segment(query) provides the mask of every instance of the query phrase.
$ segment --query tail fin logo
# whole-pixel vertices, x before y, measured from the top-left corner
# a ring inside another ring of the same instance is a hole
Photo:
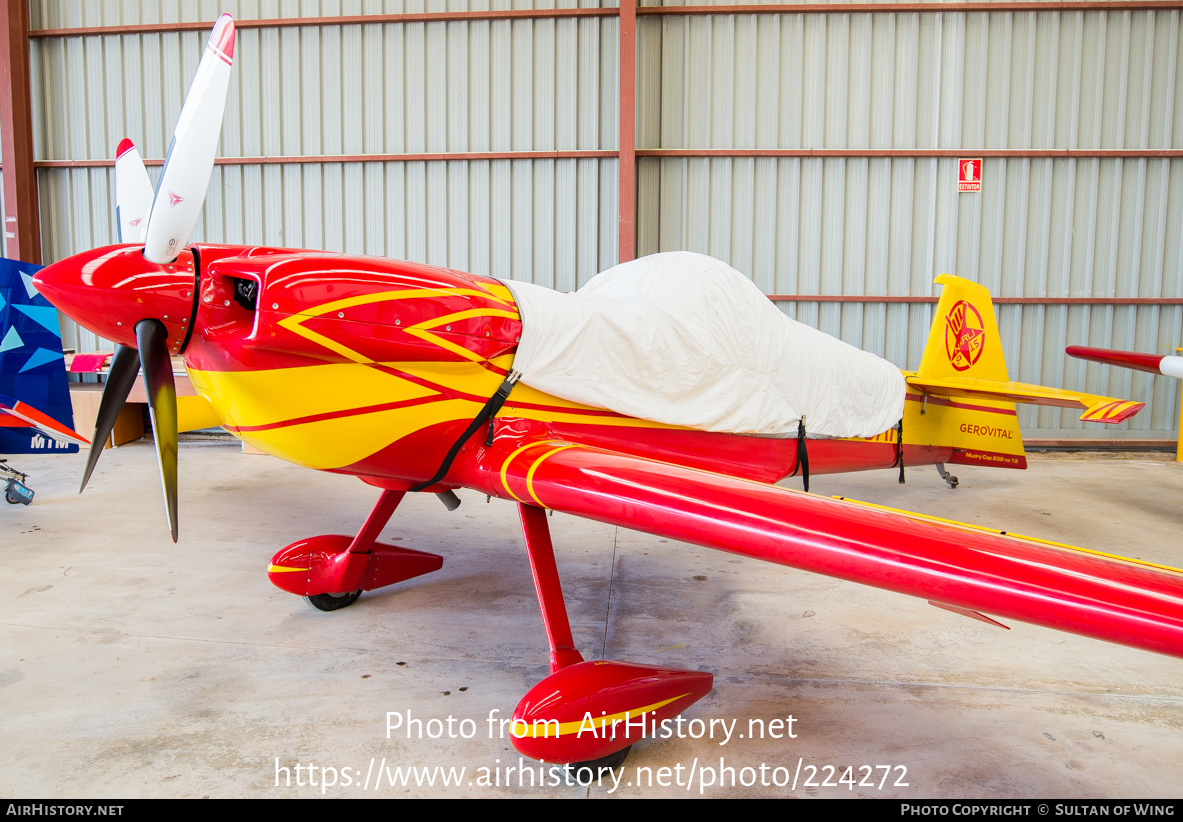
[[[945,342],[947,355],[953,368],[958,371],[968,370],[979,360],[983,351],[985,339],[985,329],[981,315],[974,306],[964,299],[954,304],[945,320]]]

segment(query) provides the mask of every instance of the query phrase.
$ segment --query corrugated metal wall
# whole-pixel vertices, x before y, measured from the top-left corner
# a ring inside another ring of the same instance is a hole
[[[638,17],[637,147],[671,149],[1183,149],[1183,63],[1178,58],[1182,19],[1175,11],[673,15]],[[981,194],[957,194],[954,158],[641,158],[637,166],[637,253],[688,248],[726,259],[770,294],[927,295],[942,270],[979,280],[1003,297],[1183,297],[1183,167],[1181,159],[987,158]],[[422,152],[617,150],[618,20],[599,18],[360,24],[240,30],[221,153],[225,157]],[[614,158],[218,166],[196,240],[315,247],[414,259],[571,289],[616,261],[617,165]],[[152,158],[162,157],[206,34],[190,32],[33,39],[35,148],[39,160],[102,159],[127,134]],[[1066,360],[1063,345],[1085,343],[1166,353],[1183,342],[1183,307],[1007,305],[998,311],[1013,378],[1138,398],[1151,407],[1122,428],[1134,437],[1172,437],[1178,421],[1178,385],[1166,379]],[[212,19],[223,9],[247,19],[507,8],[511,3],[296,0],[150,3],[33,0],[34,29]],[[45,168],[39,172],[45,260],[115,240],[113,189],[109,168]],[[904,366],[917,365],[933,310],[926,304],[780,303],[787,312]],[[1028,409],[1020,419],[1030,435],[1067,436],[1080,427],[1070,412]],[[96,340],[67,330],[67,343],[89,349]]]
[[[1181,15],[1175,11],[731,15],[642,17],[638,28],[638,145],[664,149],[1183,149],[1183,62],[1178,61]],[[957,193],[957,158],[670,157],[641,159],[638,170],[638,253],[687,248],[720,257],[751,276],[769,294],[930,295],[935,274],[952,272],[987,285],[995,295],[1018,297],[1183,297],[1183,159],[986,158],[981,193]],[[999,307],[1012,378],[1132,396],[1152,406],[1124,427],[1137,436],[1175,430],[1179,387],[1172,381],[1065,361],[1063,345],[1080,343],[1169,353],[1181,340],[1182,307],[1026,306]],[[780,303],[788,313],[907,367],[918,364],[931,318],[930,306]],[[1020,422],[1042,435],[1080,426],[1069,411],[1025,408]]]
[[[87,27],[209,21],[211,25],[220,13],[229,13],[240,20],[350,16],[362,15],[500,10],[526,8],[540,9],[613,7],[615,3],[601,3],[594,0],[537,0],[531,3],[514,2],[510,0],[30,0],[30,28],[39,29]]]
[[[239,31],[220,157],[525,151],[614,150],[617,142],[617,19],[595,18],[332,25]],[[195,241],[272,244],[391,256],[572,289],[616,261],[616,158],[224,165],[216,167]],[[132,136],[146,158],[162,158],[206,37],[205,31],[33,39],[36,159],[108,159],[122,136]],[[46,260],[116,241],[112,172],[107,168],[49,168],[39,171]],[[118,14],[125,6],[107,3],[110,16],[93,13],[91,4],[44,4],[42,25],[105,25],[143,21]],[[250,15],[350,13],[344,4],[271,4],[270,10],[246,3]],[[97,344],[83,329],[71,341],[84,348]],[[355,12],[374,12],[373,4],[358,4]]]

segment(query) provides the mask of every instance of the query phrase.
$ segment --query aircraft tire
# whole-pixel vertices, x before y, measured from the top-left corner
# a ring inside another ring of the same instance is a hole
[[[358,600],[361,594],[361,589],[352,593],[338,594],[323,594],[307,596],[303,598],[315,608],[322,611],[335,611],[349,606]]]
[[[606,768],[615,770],[623,765],[630,751],[632,746],[630,745],[620,750],[595,760],[573,763],[567,766],[573,772],[577,773],[580,768],[589,768],[593,774],[598,774],[600,768]]]

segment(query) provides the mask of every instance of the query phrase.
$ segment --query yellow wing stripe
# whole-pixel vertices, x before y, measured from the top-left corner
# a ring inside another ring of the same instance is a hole
[[[531,497],[542,507],[546,507],[541,501],[535,493],[532,480],[535,473],[539,466],[548,458],[555,453],[559,451],[575,447],[573,444],[566,444],[552,449],[541,456],[534,462],[528,470],[526,476],[526,484],[527,490]]]
[[[1011,532],[903,510],[834,495],[833,499],[861,506],[902,515],[910,518],[939,523],[976,531],[994,534],[1046,545],[1065,550],[1082,553],[1183,575],[1183,569],[1114,554],[1093,550]]]
[[[515,494],[509,486],[507,472],[510,465],[517,455],[529,448],[543,444],[538,442],[531,442],[519,447],[509,455],[503,464],[500,475],[503,486],[508,494],[516,500],[520,502],[527,502]]]
[[[512,491],[508,480],[508,469],[518,455],[530,448],[538,446],[543,447],[557,444],[553,442],[544,442],[534,441],[521,446],[514,450],[505,460],[500,471],[500,476],[503,487],[510,496],[519,502],[527,502]],[[575,447],[575,444],[563,443],[547,451],[532,462],[526,473],[525,482],[529,495],[540,507],[546,507],[538,497],[534,490],[533,483],[533,476],[541,464],[552,455],[559,451]]]

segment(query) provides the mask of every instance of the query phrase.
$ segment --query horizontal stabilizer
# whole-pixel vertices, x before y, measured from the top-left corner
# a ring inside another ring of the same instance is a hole
[[[915,375],[907,377],[908,385],[923,392],[946,397],[960,397],[990,400],[1002,400],[1047,406],[1084,409],[1080,421],[1116,424],[1125,421],[1144,407],[1144,403],[1094,395],[1070,390],[1013,382],[1000,382],[952,376],[931,378]]]
[[[1144,403],[1138,402],[1103,398],[1084,412],[1079,419],[1085,422],[1119,423],[1131,417],[1144,407]]]

